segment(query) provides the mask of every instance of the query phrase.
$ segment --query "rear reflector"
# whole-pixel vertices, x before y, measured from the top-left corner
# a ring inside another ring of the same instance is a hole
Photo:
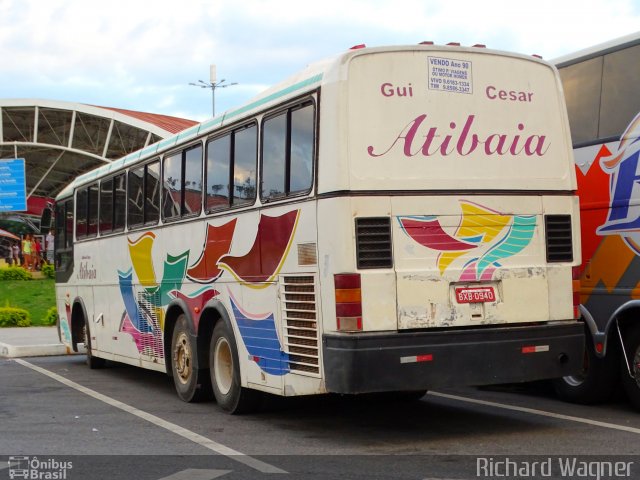
[[[336,310],[336,323],[338,331],[359,331],[363,330],[362,313],[361,282],[360,274],[348,274],[334,274]]]
[[[538,345],[536,346],[526,346],[522,347],[522,353],[525,354],[535,353],[548,352],[550,349],[549,345]]]
[[[433,361],[433,355],[431,354],[424,354],[422,355],[412,356],[400,357],[400,363],[403,364],[408,363],[412,363],[429,362]]]

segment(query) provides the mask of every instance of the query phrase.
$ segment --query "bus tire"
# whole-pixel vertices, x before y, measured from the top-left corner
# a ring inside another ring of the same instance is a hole
[[[82,326],[83,341],[85,346],[86,354],[86,363],[90,369],[99,369],[104,368],[106,364],[106,360],[98,357],[95,357],[92,353],[91,338],[89,328],[85,319],[83,319],[83,328]]]
[[[208,372],[202,369],[198,369],[196,360],[197,350],[197,343],[190,327],[187,317],[182,313],[177,319],[172,333],[171,352],[171,371],[176,391],[180,399],[186,402],[198,402],[211,398],[211,392]]]
[[[622,384],[625,391],[630,402],[635,408],[640,410],[640,328],[636,327],[630,331],[627,339],[625,348],[628,356],[621,355],[621,366]],[[626,357],[629,360],[633,377],[630,377],[626,362]]]
[[[211,339],[209,363],[212,387],[214,396],[219,406],[225,411],[231,414],[249,413],[257,408],[259,400],[259,392],[242,387],[240,377],[240,367],[237,347],[232,333],[226,323],[221,320],[215,325]]]
[[[560,399],[568,402],[582,404],[593,404],[602,403],[610,399],[619,381],[618,350],[610,341],[605,357],[601,358],[596,355],[591,334],[587,329],[585,337],[585,348],[583,368],[581,372],[576,375],[558,378],[553,380],[554,388]]]

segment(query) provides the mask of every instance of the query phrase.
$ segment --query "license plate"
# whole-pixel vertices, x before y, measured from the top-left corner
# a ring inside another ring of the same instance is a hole
[[[455,290],[456,298],[457,302],[462,304],[467,303],[475,303],[494,302],[496,299],[494,288],[491,286],[485,286],[481,287],[456,287]]]

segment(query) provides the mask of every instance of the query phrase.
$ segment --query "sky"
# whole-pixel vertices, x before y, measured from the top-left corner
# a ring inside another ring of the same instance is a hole
[[[528,54],[538,54],[549,60],[636,32],[640,31],[640,0],[540,0],[525,2],[514,0],[325,0],[320,2],[280,0],[47,0],[0,0],[0,98],[41,99],[65,101],[151,112],[202,121],[212,116],[211,90],[194,87],[188,83],[209,80],[210,64],[216,64],[217,80],[237,84],[215,90],[216,113],[242,105],[257,94],[313,62],[338,54],[357,44],[372,46],[414,44],[427,40],[440,44],[459,41],[462,45],[485,44],[489,48]]]

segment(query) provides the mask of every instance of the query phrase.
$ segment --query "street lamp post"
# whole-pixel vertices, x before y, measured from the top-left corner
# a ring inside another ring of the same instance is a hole
[[[190,82],[189,85],[198,87],[203,88],[211,89],[212,95],[212,114],[215,118],[215,90],[218,88],[224,88],[238,84],[237,82],[225,83],[227,79],[221,79],[220,81],[216,81],[216,66],[211,64],[210,69],[210,81],[206,82],[202,80],[198,80],[198,83]]]

